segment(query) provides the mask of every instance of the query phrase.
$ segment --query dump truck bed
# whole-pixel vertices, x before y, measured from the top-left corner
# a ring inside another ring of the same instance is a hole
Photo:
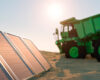
[[[100,32],[100,14],[93,16],[80,20],[73,23],[75,28],[76,28],[76,30],[80,39],[84,38],[92,34],[96,34],[96,33]]]

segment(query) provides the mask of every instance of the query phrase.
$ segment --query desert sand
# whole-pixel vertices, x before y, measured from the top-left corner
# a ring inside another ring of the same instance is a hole
[[[89,57],[85,59],[69,59],[65,58],[64,54],[60,55],[62,54],[56,53],[54,53],[42,51],[41,52],[43,55],[48,61],[51,65],[52,67],[49,71],[37,76],[36,76],[34,80],[100,80],[100,63],[96,61],[97,60]]]

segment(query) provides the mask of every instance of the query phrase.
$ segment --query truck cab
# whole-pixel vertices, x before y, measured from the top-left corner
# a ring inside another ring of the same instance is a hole
[[[62,22],[59,23],[62,25],[64,26],[62,26],[63,30],[61,33],[61,37],[64,38],[68,38],[77,37],[77,33],[75,28],[73,24],[73,22],[78,21],[74,18],[70,18],[70,19],[62,21]]]

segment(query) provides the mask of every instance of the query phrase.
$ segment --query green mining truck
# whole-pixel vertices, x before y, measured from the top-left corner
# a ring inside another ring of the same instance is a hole
[[[59,39],[59,32],[57,28],[56,29],[55,35],[57,36],[56,44],[58,47],[60,51],[60,53],[65,53],[65,56],[69,58],[85,58],[86,55],[89,54],[93,57],[95,57],[99,62],[100,60],[100,14],[92,16],[91,16],[87,18],[80,20],[75,19],[74,17],[60,22],[60,23],[62,26],[62,30],[61,33],[60,31],[61,39]]]

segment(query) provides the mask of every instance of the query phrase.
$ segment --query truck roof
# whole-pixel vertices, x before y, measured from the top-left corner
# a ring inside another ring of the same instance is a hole
[[[64,25],[68,25],[80,22],[81,21],[87,20],[87,19],[95,17],[100,16],[100,12],[99,14],[92,16],[79,20],[78,20],[74,17],[68,19],[60,22],[60,24]]]
[[[70,18],[66,20],[60,22],[60,24],[64,25],[68,25],[79,20],[75,20],[77,19],[74,17],[71,18]]]

